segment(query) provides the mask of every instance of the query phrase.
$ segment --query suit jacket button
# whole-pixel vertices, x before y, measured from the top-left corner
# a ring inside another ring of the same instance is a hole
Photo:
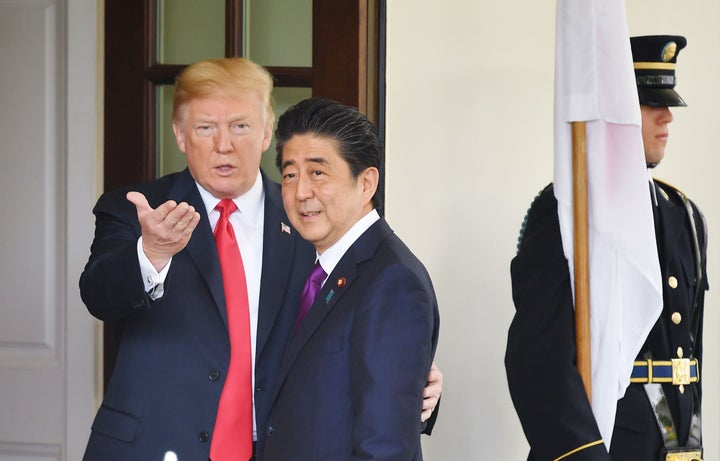
[[[677,325],[681,323],[682,319],[682,317],[680,313],[678,312],[673,312],[672,316],[671,317],[672,322]]]
[[[266,435],[268,436],[272,436],[274,432],[274,427],[271,425],[269,425],[266,430]]]
[[[207,443],[209,439],[209,435],[208,432],[204,431],[201,431],[199,435],[199,440],[203,443]]]
[[[134,310],[138,310],[144,307],[145,305],[145,304],[144,300],[140,299],[137,299],[132,302],[132,306]]]
[[[259,385],[256,387],[256,391],[257,391],[261,392],[265,390],[263,386]]]
[[[212,370],[214,371],[211,371],[208,377],[210,381],[214,382],[218,380],[220,375],[220,373],[216,370]]]

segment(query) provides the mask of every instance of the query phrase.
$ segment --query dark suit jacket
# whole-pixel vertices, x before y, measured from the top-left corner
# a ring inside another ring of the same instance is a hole
[[[229,362],[229,348],[223,287],[215,243],[202,200],[190,173],[186,170],[151,182],[129,187],[102,195],[95,208],[96,230],[90,258],[80,279],[81,296],[89,311],[97,318],[117,325],[120,332],[117,361],[102,404],[95,419],[84,460],[162,460],[165,451],[174,451],[180,460],[207,460],[217,407]],[[263,177],[265,194],[263,262],[257,332],[255,375],[255,403],[257,427],[264,429],[269,408],[269,392],[273,386],[282,354],[293,327],[300,295],[308,269],[314,261],[315,251],[292,229],[291,234],[281,231],[281,222],[290,224],[284,212],[278,185]],[[146,295],[140,273],[136,245],[141,232],[135,208],[124,196],[129,189],[142,192],[154,208],[169,199],[188,202],[200,212],[201,220],[186,248],[174,256],[165,284],[165,295],[153,302]],[[258,438],[262,438],[265,432],[258,430]]]
[[[528,213],[516,256],[511,263],[512,286],[516,312],[509,331],[505,361],[510,394],[531,448],[529,460],[552,460],[580,447],[578,451],[563,460],[611,460],[658,461],[663,444],[659,429],[642,384],[631,384],[618,404],[610,455],[603,444],[581,448],[601,438],[575,364],[576,354],[574,328],[574,314],[568,265],[563,253],[557,213],[557,203],[550,185],[534,201]],[[638,355],[640,360],[649,350],[657,361],[676,357],[677,346],[683,347],[686,356],[701,357],[701,331],[693,346],[690,339],[692,298],[695,292],[696,263],[687,213],[677,193],[658,193],[656,230],[663,283],[664,306],[661,315]],[[693,395],[697,393],[699,401],[699,385],[686,386],[684,395],[680,393],[677,386],[663,385],[682,444],[687,437],[690,416],[693,410]],[[702,275],[700,279],[699,309],[701,310],[707,283],[705,275],[704,224],[700,213],[693,204],[696,226],[700,235]],[[675,311],[681,312],[683,320],[679,325],[672,324],[670,318]],[[671,275],[678,279],[677,288],[669,288],[667,281]]]
[[[430,278],[420,262],[381,219],[372,225],[348,250],[330,275],[301,326],[290,342],[282,360],[264,444],[259,444],[258,457],[262,461],[347,460],[403,460],[422,459],[420,443],[420,417],[423,391],[438,339],[439,317],[437,303]]]

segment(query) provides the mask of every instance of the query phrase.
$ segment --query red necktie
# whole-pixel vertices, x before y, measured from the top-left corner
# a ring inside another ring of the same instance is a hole
[[[252,455],[252,438],[253,422],[252,399],[252,368],[250,334],[249,307],[245,273],[239,249],[229,217],[238,208],[231,199],[223,199],[216,207],[221,213],[214,232],[221,269],[226,302],[227,319],[231,350],[229,367],[221,395],[210,450],[210,458],[214,461],[248,461]]]
[[[320,288],[323,281],[328,276],[325,272],[318,261],[314,266],[307,280],[302,293],[295,325],[295,331],[296,331],[309,311]]]

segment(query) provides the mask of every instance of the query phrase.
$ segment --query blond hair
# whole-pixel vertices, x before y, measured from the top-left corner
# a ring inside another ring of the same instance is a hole
[[[184,110],[189,102],[196,99],[217,95],[225,95],[233,97],[244,96],[250,93],[256,93],[262,98],[265,108],[266,123],[274,123],[274,115],[272,104],[273,79],[270,73],[263,67],[245,58],[239,57],[230,57],[232,58],[209,59],[196,62],[184,69],[176,79],[173,103],[173,120],[179,122],[185,117]]]

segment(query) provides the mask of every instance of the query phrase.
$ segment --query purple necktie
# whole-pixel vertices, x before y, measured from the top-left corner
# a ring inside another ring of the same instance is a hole
[[[323,281],[328,276],[325,272],[318,261],[315,264],[307,280],[302,293],[299,308],[295,325],[295,332],[297,330],[310,309]]]

